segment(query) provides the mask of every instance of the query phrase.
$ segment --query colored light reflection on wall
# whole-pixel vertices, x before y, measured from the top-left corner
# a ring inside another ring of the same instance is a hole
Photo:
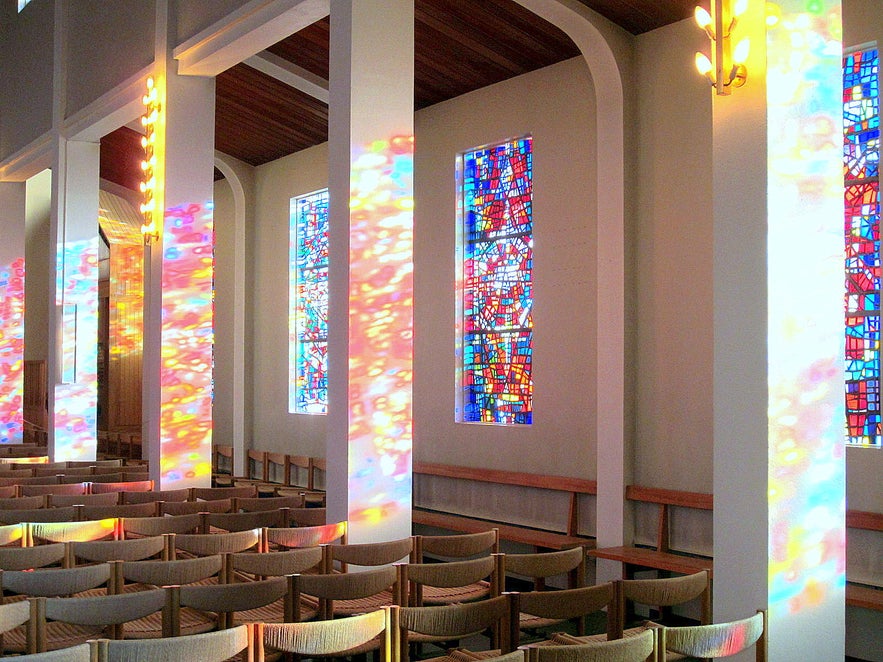
[[[780,21],[767,29],[768,82],[769,346],[769,524],[770,528],[769,601],[771,623],[786,616],[793,627],[798,614],[842,613],[845,580],[843,342],[843,220],[840,1],[789,1],[767,4]]]
[[[0,266],[0,444],[16,444],[22,442],[23,404],[24,310],[24,275],[25,271],[24,258],[17,258],[9,264]]]
[[[351,524],[387,522],[406,523],[399,530],[409,530],[411,493],[410,470],[412,442],[413,172],[413,136],[396,136],[388,140],[374,142],[352,160],[350,209],[349,378],[350,423],[349,428],[349,520]]]
[[[162,262],[161,389],[160,420],[161,454],[161,484],[163,489],[173,489],[180,485],[192,486],[197,479],[210,477],[211,471],[213,310],[213,223],[212,204],[193,204],[167,209],[165,213]]]
[[[59,247],[57,258],[57,276],[56,291],[62,298],[56,301],[57,310],[56,314],[59,370],[56,379],[54,406],[55,461],[94,459],[96,450],[97,402],[98,266],[98,235],[89,239],[67,242]]]

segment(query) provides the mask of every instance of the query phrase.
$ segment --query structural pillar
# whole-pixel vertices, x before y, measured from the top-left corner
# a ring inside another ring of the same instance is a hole
[[[214,112],[215,84],[213,77],[179,76],[166,39],[168,8],[165,2],[159,2],[157,16],[157,57],[153,78],[157,107],[151,170],[155,179],[152,200],[158,235],[145,249],[145,275],[143,436],[148,447],[151,477],[161,489],[211,486],[213,324],[213,230]]]
[[[57,242],[54,268],[55,296],[50,306],[48,377],[49,385],[49,454],[52,461],[91,460],[96,459],[97,429],[98,247],[99,143],[70,141],[63,137],[57,137],[52,181],[52,211],[50,225],[50,240]]]
[[[331,0],[329,150],[329,254],[329,412],[327,448],[328,521],[349,520],[349,542],[371,542],[407,537],[411,532],[411,506],[413,270],[413,43],[414,15],[413,0]]]
[[[0,444],[20,444],[23,440],[23,376],[24,354],[24,297],[26,186],[24,182],[0,182],[0,232],[4,238],[0,245]]]
[[[844,523],[843,216],[840,0],[777,2],[777,22],[767,23],[767,3],[752,0],[733,31],[734,41],[751,38],[747,85],[714,101],[714,460],[714,621],[741,619],[767,608],[769,660],[841,660],[844,655]],[[754,660],[752,651],[732,659]]]

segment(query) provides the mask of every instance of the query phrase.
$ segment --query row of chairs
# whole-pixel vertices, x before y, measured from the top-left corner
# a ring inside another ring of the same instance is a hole
[[[228,486],[254,484],[263,493],[284,494],[291,488],[316,493],[317,496],[324,492],[324,477],[326,469],[326,463],[324,458],[272,452],[253,449],[246,450],[244,469],[234,466],[233,446],[223,445],[212,445],[212,458],[213,483],[218,486]]]
[[[263,662],[270,653],[283,652],[305,657],[344,657],[379,645],[383,662],[405,662],[409,660],[409,641],[414,634],[438,631],[439,622],[447,618],[451,635],[463,637],[480,622],[450,617],[452,610],[463,611],[460,606],[433,608],[404,608],[393,606],[341,620],[298,623],[251,623],[207,633],[149,640],[126,640],[92,639],[86,643],[51,652],[21,657],[22,661],[49,662],[62,659],[70,662],[139,660],[143,662],[188,662],[193,659],[209,662],[221,662],[237,655],[250,662]],[[460,648],[451,649],[439,662],[591,662],[665,662],[687,656],[710,659],[732,655],[754,647],[756,661],[766,661],[765,612],[759,612],[748,618],[721,624],[680,627],[648,627],[632,638],[584,643],[525,647],[514,650],[508,644],[500,649],[480,653]],[[16,616],[23,617],[25,610],[18,608]],[[498,614],[487,611],[492,619]]]

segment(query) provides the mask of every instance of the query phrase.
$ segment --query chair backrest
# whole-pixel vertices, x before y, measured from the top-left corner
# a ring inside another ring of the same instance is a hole
[[[86,467],[106,468],[121,467],[122,465],[122,458],[114,458],[112,459],[80,461],[66,461],[67,468]]]
[[[168,517],[122,518],[120,522],[121,535],[125,538],[136,536],[153,536],[168,533],[187,533],[198,530],[202,525],[203,519],[200,513]]]
[[[54,597],[70,595],[98,587],[107,583],[110,578],[110,567],[107,563],[98,565],[59,569],[50,568],[32,571],[0,571],[0,587],[20,595]]]
[[[97,662],[126,662],[132,660],[143,662],[192,662],[197,659],[201,662],[222,662],[245,650],[247,659],[252,659],[253,626],[249,623],[232,628],[206,633],[176,637],[135,640],[112,640],[102,639],[94,642],[93,646],[97,653]]]
[[[255,639],[257,646],[257,659],[264,659],[264,649],[269,648],[297,654],[305,657],[318,656],[332,656],[365,644],[383,633],[387,633],[386,641],[388,646],[386,660],[390,659],[389,653],[394,645],[391,635],[393,631],[392,610],[387,608],[343,619],[305,622],[303,623],[259,624]]]
[[[29,544],[27,527],[25,523],[14,523],[12,524],[0,525],[0,546],[24,546]]]
[[[21,625],[28,621],[30,617],[30,607],[27,601],[17,601],[4,604],[0,604],[0,635]]]
[[[425,554],[446,558],[465,558],[499,551],[499,536],[497,528],[484,532],[465,534],[437,535],[421,535],[415,536],[415,560],[423,563]]]
[[[246,478],[267,481],[267,465],[266,458],[267,452],[254,449],[248,449],[246,453],[246,465],[244,474]]]
[[[122,504],[128,504],[163,501],[166,502],[178,502],[185,501],[189,498],[190,492],[190,488],[182,488],[173,490],[155,490],[140,492],[122,492]]]
[[[91,493],[120,492],[152,491],[154,486],[153,481],[148,479],[136,479],[130,480],[126,480],[118,482],[100,482],[97,480],[91,483]],[[136,474],[127,474],[127,478],[135,478]],[[102,479],[107,478],[104,476],[94,476],[95,479]]]
[[[489,556],[463,561],[454,561],[442,563],[410,563],[397,565],[401,574],[399,584],[401,593],[399,604],[409,604],[414,607],[423,605],[422,595],[424,586],[449,589],[465,587],[487,578],[493,583],[495,575],[495,558]],[[448,598],[445,602],[462,601]]]
[[[255,553],[250,552],[230,553],[225,555],[227,583],[236,581],[236,575],[247,574],[252,579],[258,577],[281,576],[302,573],[321,564],[323,557],[322,547],[311,547],[309,548],[298,548],[282,551]]]
[[[233,465],[234,453],[232,445],[224,445],[212,444],[212,472],[217,473],[234,474]]]
[[[512,651],[506,624],[511,620],[510,601],[506,596],[499,596],[488,600],[450,605],[422,607],[403,607],[399,609],[399,635],[402,659],[407,661],[408,637],[411,632],[429,636],[438,641],[453,641],[480,633],[487,629],[492,629],[503,653]]]
[[[603,609],[607,608],[607,632],[612,636],[616,631],[617,619],[615,611],[617,595],[614,582],[585,587],[552,591],[535,591],[510,594],[513,602],[513,612],[527,614],[544,619],[567,620],[580,618],[579,632],[583,631],[583,617]],[[519,618],[512,618],[510,636],[514,645],[518,644],[519,630]]]
[[[50,494],[46,496],[46,503],[47,507],[63,507],[77,505],[114,505],[118,503],[118,493],[108,493],[106,494]]]
[[[0,510],[34,510],[42,507],[46,505],[46,498],[38,495],[30,497],[14,497],[0,498]]]
[[[232,627],[235,612],[256,609],[271,604],[284,597],[288,591],[288,580],[284,577],[276,577],[265,580],[227,584],[220,584],[172,586],[167,589],[172,592],[170,616],[171,622],[170,636],[180,636],[180,608],[187,607],[217,614],[219,628]]]
[[[757,662],[766,662],[766,612],[760,611],[753,616],[736,621],[724,623],[682,627],[661,627],[658,632],[659,640],[658,646],[662,662],[667,661],[669,652],[692,657],[715,659],[732,655],[755,646],[755,655]]]
[[[174,516],[207,512],[216,513],[227,513],[231,511],[232,507],[232,501],[229,497],[222,499],[193,501],[177,501],[161,502],[159,510],[162,515],[170,515]]]
[[[262,534],[260,529],[232,532],[212,534],[177,534],[174,539],[174,548],[196,556],[207,556],[228,553],[242,552],[253,547],[260,549],[262,541]]]
[[[18,492],[18,487],[14,484],[6,485],[0,484],[0,498],[8,499],[15,498]]]
[[[612,640],[601,640],[596,642],[572,645],[550,646],[540,646],[527,648],[527,662],[643,662],[652,656],[656,647],[656,634],[653,628],[648,628],[640,633],[624,639]]]
[[[209,513],[206,518],[208,527],[232,532],[259,528],[284,526],[287,522],[287,508],[272,510],[265,510],[250,512],[239,512]]]
[[[707,569],[694,574],[668,578],[621,580],[617,580],[618,604],[618,618],[617,631],[620,635],[614,637],[622,636],[619,627],[624,627],[627,601],[631,601],[639,604],[665,607],[683,604],[699,597],[701,610],[700,623],[705,624],[710,622],[711,612],[710,575]]]
[[[190,488],[191,492],[189,500],[193,501],[202,500],[206,501],[222,499],[231,499],[235,497],[258,497],[256,485],[245,485],[247,486],[233,487],[203,488]]]
[[[66,484],[43,485],[35,484],[24,484],[20,486],[20,492],[21,496],[29,496],[53,494],[64,495],[83,495],[88,493],[89,483],[77,481],[77,482]]]
[[[264,528],[264,535],[267,543],[289,548],[306,547],[312,547],[324,544],[328,544],[339,540],[345,543],[347,521],[317,526],[310,526],[290,528]]]
[[[389,589],[393,589],[393,595],[397,595],[396,583],[398,579],[396,567],[392,566],[386,566],[355,573],[311,574],[298,574],[289,576],[291,584],[289,590],[294,611],[286,620],[301,620],[298,611],[301,601],[301,596],[305,594],[319,599],[319,618],[329,619],[333,618],[333,601],[338,600],[357,600],[374,596]]]
[[[549,552],[516,554],[498,554],[499,565],[497,572],[500,582],[500,590],[505,590],[505,578],[508,573],[532,579],[534,583],[534,590],[543,590],[545,586],[545,580],[551,577],[567,574],[572,576],[569,585],[570,589],[585,586],[585,549],[581,547],[575,547],[570,549]]]
[[[320,526],[327,523],[327,509],[324,507],[303,507],[301,508],[289,508],[288,513],[289,521],[292,526],[304,527],[309,526]],[[301,498],[305,498],[302,494]]]
[[[67,556],[64,542],[37,546],[21,547],[0,547],[0,567],[4,570],[22,570],[42,568],[53,565],[66,564]]]
[[[12,510],[0,510],[0,522],[8,524],[20,524],[30,522],[70,522],[75,520],[78,515],[77,509],[71,505],[71,507]]]
[[[285,485],[290,486],[303,487],[311,490],[310,483],[312,472],[312,463],[310,457],[298,455],[286,455],[286,474],[287,478]]]
[[[130,561],[142,560],[162,553],[167,558],[169,552],[168,547],[168,538],[161,536],[148,537],[123,540],[82,541],[69,543],[70,558],[73,562],[79,559],[89,562]]]
[[[118,520],[114,518],[69,522],[33,522],[29,524],[29,535],[33,545],[43,541],[53,543],[66,542],[98,540],[116,536],[118,529]]]
[[[335,560],[341,564],[340,570],[345,571],[348,565],[365,566],[375,566],[386,565],[407,560],[413,549],[413,538],[410,537],[391,541],[376,543],[348,544],[335,544],[327,545],[326,549],[328,565],[325,570],[330,571]]]
[[[157,512],[157,504],[154,502],[139,503],[118,505],[94,505],[88,504],[80,507],[80,517],[84,519],[101,519],[110,517],[127,518],[152,517],[156,516]],[[110,496],[117,496],[113,493],[109,493]]]
[[[15,658],[16,661],[31,662],[94,662],[92,655],[92,649],[90,643],[85,643],[78,645],[56,650],[19,656]]]
[[[300,495],[296,496],[272,497],[259,497],[239,498],[233,499],[233,512],[253,512],[257,511],[274,510],[281,508],[296,509],[304,508],[304,498]],[[319,524],[325,524],[322,520]]]
[[[288,485],[290,477],[288,470],[287,459],[287,455],[283,453],[268,452],[266,455],[267,471],[267,481],[273,483],[278,483],[284,485]]]
[[[34,476],[53,476],[61,474],[72,476],[78,475],[80,476],[89,475],[93,472],[91,466],[79,467],[67,467],[63,469],[58,469],[50,467],[48,468],[41,466],[35,465],[32,471]]]
[[[159,587],[165,586],[189,584],[221,575],[223,567],[223,558],[219,555],[187,559],[126,561],[112,564],[116,575],[114,584],[118,587],[122,587],[124,581]]]

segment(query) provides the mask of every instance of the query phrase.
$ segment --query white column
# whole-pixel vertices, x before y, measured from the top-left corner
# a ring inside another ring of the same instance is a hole
[[[179,76],[165,37],[167,3],[160,2],[157,13],[157,57],[154,78],[160,102],[155,146],[157,187],[155,197],[160,229],[160,239],[145,249],[145,276],[143,436],[147,444],[151,476],[162,489],[209,486],[211,480],[213,324],[213,254],[214,78]]]
[[[75,460],[92,460],[96,459],[98,298],[98,225],[99,143],[71,141],[58,137],[52,181],[52,210],[49,241],[55,241],[56,251],[54,268],[55,295],[50,307],[48,378],[49,386],[49,455],[54,461]]]
[[[328,469],[327,480],[329,521],[348,519],[350,542],[390,540],[411,535],[411,439],[412,318],[413,100],[413,0],[331,0],[330,116],[329,121],[330,264],[329,283],[329,411],[327,450]]]
[[[0,243],[0,444],[22,444],[23,399],[24,330],[25,213],[26,189],[25,182],[2,182],[0,186],[0,231],[4,240]]]

